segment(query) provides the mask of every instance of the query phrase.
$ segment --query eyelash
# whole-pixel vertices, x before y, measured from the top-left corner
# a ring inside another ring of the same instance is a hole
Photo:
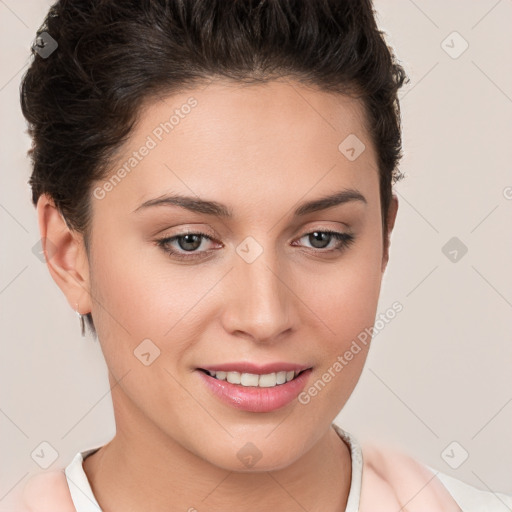
[[[200,236],[211,241],[211,237],[205,233],[201,232],[186,232],[170,237],[166,237],[156,240],[156,244],[165,252],[170,256],[182,260],[187,260],[191,261],[199,258],[203,258],[202,254],[209,251],[190,253],[187,255],[175,250],[170,250],[167,248],[171,242],[188,235],[193,235]],[[351,234],[328,230],[314,230],[314,231],[303,234],[299,239],[314,233],[324,233],[332,235],[334,239],[338,240],[341,244],[340,246],[329,250],[321,249],[313,249],[314,252],[323,253],[331,253],[337,251],[342,251],[346,249],[355,242],[355,236]]]

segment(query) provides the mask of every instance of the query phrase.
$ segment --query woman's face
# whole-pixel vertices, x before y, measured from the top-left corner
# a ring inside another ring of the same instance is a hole
[[[140,120],[112,170],[111,182],[98,182],[92,200],[92,232],[88,270],[92,313],[107,365],[118,382],[112,390],[118,435],[128,439],[146,435],[148,443],[157,436],[218,466],[240,472],[253,466],[260,471],[285,467],[307,452],[326,432],[352,392],[362,370],[369,346],[364,344],[349,362],[344,355],[361,332],[374,324],[382,274],[385,267],[376,154],[363,125],[361,106],[354,100],[282,82],[245,86],[216,80],[209,85],[151,102],[142,112]],[[307,208],[308,203],[345,191],[345,200],[321,209]],[[286,385],[280,382],[293,370],[307,370]],[[188,196],[179,206],[162,200],[167,196]],[[159,239],[182,236],[158,245]],[[206,370],[221,372],[217,377],[208,376]],[[251,387],[235,384],[237,377]],[[325,231],[339,232],[339,239]]]

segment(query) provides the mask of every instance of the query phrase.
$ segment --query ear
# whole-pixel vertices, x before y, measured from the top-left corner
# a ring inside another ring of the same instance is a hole
[[[83,241],[83,235],[69,228],[66,222],[56,207],[52,198],[46,194],[42,194],[39,198],[37,204],[37,213],[42,245],[49,271],[54,280],[66,297],[72,309],[82,314],[90,313],[92,307],[90,294],[89,273],[89,264]]]
[[[392,230],[393,230],[397,214],[399,204],[397,195],[393,192],[388,210],[387,224],[385,238],[385,243],[383,251],[383,257],[381,271],[384,272],[387,266],[389,260],[389,256],[390,238]]]

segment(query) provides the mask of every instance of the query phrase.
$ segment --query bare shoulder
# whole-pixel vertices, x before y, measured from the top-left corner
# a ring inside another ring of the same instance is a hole
[[[69,490],[65,474],[63,469],[43,472],[31,477],[25,485],[22,496],[24,508],[21,512],[76,512]]]
[[[408,455],[392,448],[374,444],[363,444],[363,472],[361,492],[361,512],[368,512],[373,510],[390,511],[405,508],[410,512],[430,510],[453,512],[462,510],[445,487],[432,471]]]

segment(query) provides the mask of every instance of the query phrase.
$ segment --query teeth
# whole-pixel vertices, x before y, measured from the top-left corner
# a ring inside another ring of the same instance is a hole
[[[243,373],[242,373],[240,377],[240,383],[244,386],[258,386],[259,382],[259,377],[257,374]]]
[[[259,387],[274,387],[278,384],[277,383],[276,373],[272,373],[270,374],[266,374],[259,376]]]
[[[235,384],[240,384],[241,382],[241,374],[238,372],[227,372],[226,380],[230,383]]]
[[[281,372],[277,372],[276,376],[276,380],[277,384],[281,384],[285,383],[287,379],[286,378],[287,372],[283,371],[279,371]]]
[[[274,387],[290,381],[301,372],[287,371],[281,371],[276,373],[264,374],[261,375],[248,373],[241,373],[234,371],[229,372],[219,371],[208,371],[209,375],[219,380],[224,380],[233,384],[239,384],[248,387]]]

